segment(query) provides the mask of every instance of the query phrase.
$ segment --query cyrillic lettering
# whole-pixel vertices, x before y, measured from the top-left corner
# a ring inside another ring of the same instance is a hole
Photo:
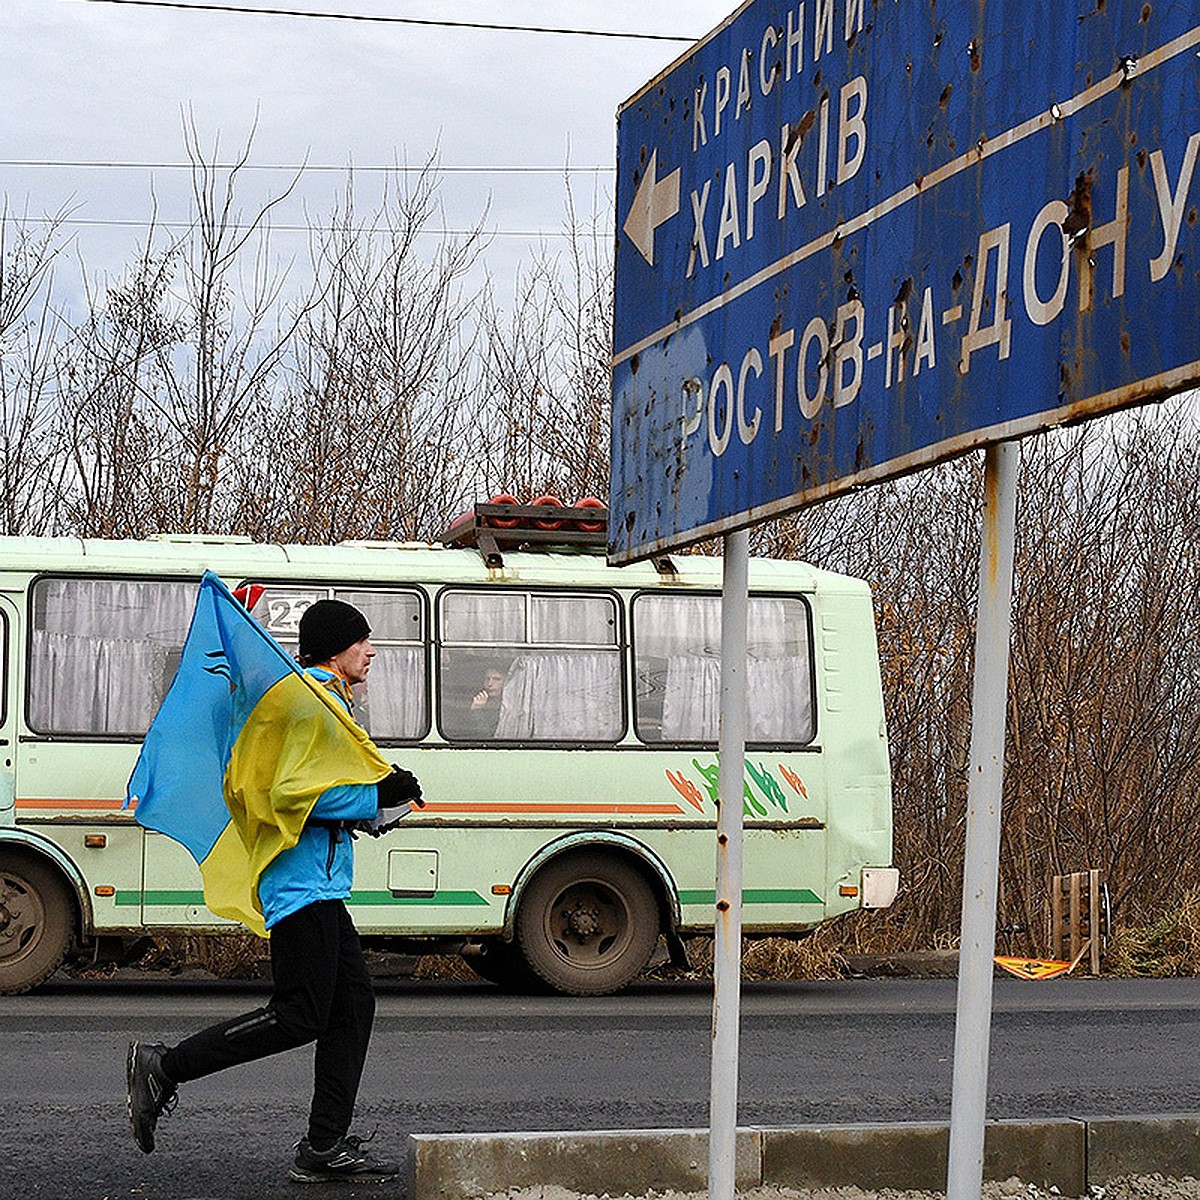
[[[767,192],[770,182],[771,158],[771,148],[769,142],[764,139],[751,148],[748,154],[747,173],[747,192],[745,234],[747,242],[753,238],[755,222],[755,205]],[[762,168],[760,177],[756,168]]]
[[[689,437],[698,431],[704,419],[704,397],[702,381],[696,378],[688,378],[683,381],[682,386],[683,398],[682,402],[683,412],[681,418],[681,450],[686,452]],[[689,395],[694,395],[694,410],[688,413]]]
[[[719,136],[721,131],[721,116],[730,99],[731,89],[731,74],[729,68],[724,66],[719,68],[716,74],[716,87],[714,121],[714,137]]]
[[[784,385],[784,377],[786,351],[794,344],[794,330],[790,328],[769,340],[769,357],[774,361],[775,367],[774,373],[775,419],[774,429],[776,433],[781,432],[783,425]]]
[[[795,26],[793,26],[793,14],[789,7],[787,18],[787,34],[785,48],[785,80],[791,81],[794,61],[796,74],[799,75],[803,69],[803,32],[805,12],[805,3],[801,2],[798,7]]]
[[[836,314],[834,340],[834,372],[833,407],[837,408],[850,403],[858,396],[861,387],[863,370],[862,340],[864,329],[864,308],[862,302],[856,299],[839,306]],[[848,362],[852,368],[851,381],[846,383],[844,369]],[[856,331],[852,338],[847,335],[847,327],[852,321]]]
[[[1116,298],[1124,295],[1126,267],[1126,251],[1128,227],[1128,167],[1121,167],[1117,173],[1116,215],[1112,221],[1092,228],[1088,233],[1087,246],[1089,257],[1086,281],[1081,278],[1079,303],[1080,311],[1090,310],[1093,302],[1094,282],[1094,261],[1090,258],[1099,248],[1109,245],[1113,245],[1113,282],[1111,296]]]
[[[701,192],[692,191],[691,200],[694,225],[686,275],[690,278],[694,272],[696,256],[698,252],[702,267],[708,268],[710,262],[704,226],[704,216],[712,180],[706,179]]]
[[[848,42],[855,33],[862,31],[864,23],[864,0],[847,0],[844,27],[844,40]]]
[[[779,161],[780,167],[777,218],[782,221],[787,211],[789,184],[796,208],[803,208],[807,201],[800,176],[796,166],[796,159],[802,144],[802,139],[799,133],[792,134],[793,127],[786,122],[781,128]]]
[[[733,428],[733,413],[735,397],[732,373],[727,363],[722,363],[714,374],[710,386],[708,402],[708,430],[710,449],[715,457],[721,457],[728,445]],[[717,403],[719,390],[723,387],[727,393],[724,428],[722,432],[718,433]]]
[[[865,155],[866,136],[865,115],[867,100],[867,81],[863,76],[857,76],[841,87],[838,139],[837,172],[837,182],[839,186],[854,176],[861,166]],[[852,138],[856,145],[853,157],[847,157],[847,147]],[[849,111],[851,102],[857,98],[857,107],[852,116]]]
[[[771,62],[771,56],[778,41],[778,33],[773,25],[767,24],[760,47],[759,74],[760,92],[764,97],[769,95],[772,90],[780,68],[778,61]]]
[[[832,53],[833,49],[835,0],[815,0],[814,29],[813,62],[818,61],[823,53]],[[825,40],[825,50],[821,48],[823,33]]]
[[[903,382],[905,375],[904,345],[908,335],[907,305],[903,300],[890,305],[888,311],[888,326],[886,344],[885,379],[885,388],[891,388],[893,380],[893,351],[900,351],[896,358],[896,368],[895,377],[899,382]]]
[[[817,177],[817,193],[819,197],[824,195],[827,188],[829,128],[829,116],[830,104],[828,94],[820,100],[818,107],[818,154]]]
[[[1007,314],[1007,292],[1010,234],[1010,223],[981,234],[978,244],[972,303],[967,334],[962,338],[959,370],[962,375],[969,372],[971,354],[993,344],[999,345],[999,359],[1004,360],[1009,356],[1011,340],[1011,321]],[[991,304],[992,320],[990,325],[983,325],[989,257],[994,250],[997,259],[995,289]]]
[[[914,359],[913,376],[919,375],[923,360],[930,369],[936,368],[936,358],[934,336],[935,329],[931,287],[926,287],[923,297],[921,316]]]
[[[734,163],[729,163],[726,170],[722,211],[718,231],[715,258],[722,259],[726,240],[731,237],[735,249],[739,247],[741,242],[740,223],[737,196],[736,168]]]
[[[761,409],[756,405],[752,420],[748,422],[745,417],[745,392],[748,373],[753,370],[756,378],[761,377],[763,366],[761,356],[757,348],[751,347],[744,356],[739,372],[737,391],[737,416],[739,437],[743,444],[750,445],[756,436],[761,421]]]
[[[798,404],[802,415],[810,420],[815,418],[823,405],[827,389],[829,368],[828,362],[829,348],[829,335],[824,319],[815,316],[807,325],[801,339],[796,371]],[[818,384],[816,393],[810,397],[805,386],[805,371],[809,347],[816,340],[819,349]]]
[[[1189,138],[1185,151],[1177,188],[1172,192],[1162,150],[1155,150],[1150,156],[1155,189],[1164,231],[1164,246],[1162,252],[1149,262],[1151,282],[1159,282],[1167,273],[1173,259],[1180,229],[1186,200],[1200,150],[1200,131]]]
[[[694,89],[693,120],[693,153],[697,150],[699,146],[707,144],[707,137],[705,115],[705,108],[707,92],[707,81],[703,81],[699,87]]]
[[[740,66],[737,99],[735,110],[735,119],[740,118],[743,108],[749,109],[751,102],[750,64],[750,53],[748,49],[743,49]]]
[[[1024,255],[1023,284],[1026,311],[1031,321],[1038,326],[1047,325],[1059,316],[1064,307],[1070,272],[1069,243],[1063,227],[1069,215],[1069,209],[1062,200],[1053,200],[1045,205],[1035,218],[1028,237]],[[1057,228],[1060,240],[1059,276],[1053,292],[1048,300],[1043,301],[1037,292],[1036,281],[1037,255],[1042,236],[1051,227]]]

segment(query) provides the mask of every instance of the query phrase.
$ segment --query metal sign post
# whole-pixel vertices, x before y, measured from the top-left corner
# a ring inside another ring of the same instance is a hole
[[[609,561],[635,562],[717,535],[725,536],[831,496],[988,446],[988,489],[980,597],[949,1200],[980,1194],[1011,582],[1015,451],[990,449],[1027,434],[1163,397],[1200,381],[1200,228],[1191,216],[1200,182],[1200,95],[1195,88],[1200,22],[1194,3],[996,0],[972,4],[749,0],[619,109]],[[745,584],[731,581],[744,544],[728,541],[725,620],[743,622],[741,640],[723,626],[720,863],[710,1168],[714,1198],[732,1196],[736,1077],[744,695]]]
[[[983,534],[981,546],[974,671],[962,915],[947,1192],[947,1200],[978,1200],[981,1195],[992,1004],[993,959],[995,936],[1015,530],[1018,446],[1010,442],[989,447],[986,453]]]
[[[714,991],[710,1105],[709,1200],[733,1200],[735,1179],[742,908],[743,803],[746,721],[746,664],[748,592],[748,532],[740,531],[724,537],[723,584],[721,623],[721,706],[719,754],[716,886],[716,909],[714,933]]]

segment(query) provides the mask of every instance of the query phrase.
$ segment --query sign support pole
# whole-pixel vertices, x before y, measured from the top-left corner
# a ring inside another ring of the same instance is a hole
[[[743,810],[746,716],[746,670],[749,534],[743,530],[724,536],[723,583],[721,618],[721,706],[719,754],[715,929],[714,934],[714,989],[709,1149],[709,1200],[734,1200],[741,972]]]
[[[1019,448],[1015,442],[988,446],[985,461],[985,493],[976,632],[961,931],[950,1130],[947,1200],[977,1200],[981,1197],[992,1003],[1003,774]]]

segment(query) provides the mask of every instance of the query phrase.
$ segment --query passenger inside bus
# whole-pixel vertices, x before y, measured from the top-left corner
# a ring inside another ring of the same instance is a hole
[[[495,738],[500,713],[505,681],[505,672],[497,665],[491,665],[486,668],[483,674],[481,689],[472,696],[466,723],[466,733],[481,738]]]

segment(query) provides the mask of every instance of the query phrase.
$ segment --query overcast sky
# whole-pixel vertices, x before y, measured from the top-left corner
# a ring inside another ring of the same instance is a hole
[[[517,264],[531,257],[531,232],[554,244],[565,214],[564,167],[603,169],[572,172],[573,193],[583,216],[598,209],[611,229],[616,106],[687,48],[684,42],[631,40],[183,10],[72,0],[1,0],[0,13],[0,188],[11,210],[39,218],[70,207],[70,233],[92,276],[101,279],[130,260],[155,202],[160,223],[187,222],[189,174],[170,167],[58,166],[63,163],[176,164],[186,162],[180,114],[192,111],[206,147],[236,152],[258,118],[251,161],[259,165],[355,166],[359,210],[378,195],[379,177],[364,169],[401,161],[417,164],[436,152],[443,167],[491,167],[479,173],[446,172],[441,192],[448,227],[467,228],[484,213],[493,238],[487,261],[502,295]],[[698,37],[736,7],[732,0],[541,0],[221,0],[250,7],[624,31]],[[344,173],[311,170],[287,205],[273,215],[275,253],[305,259],[306,238],[285,228],[328,213],[345,182]],[[287,172],[255,171],[245,194],[246,207],[289,180]],[[554,168],[546,173],[516,173],[499,168]]]

